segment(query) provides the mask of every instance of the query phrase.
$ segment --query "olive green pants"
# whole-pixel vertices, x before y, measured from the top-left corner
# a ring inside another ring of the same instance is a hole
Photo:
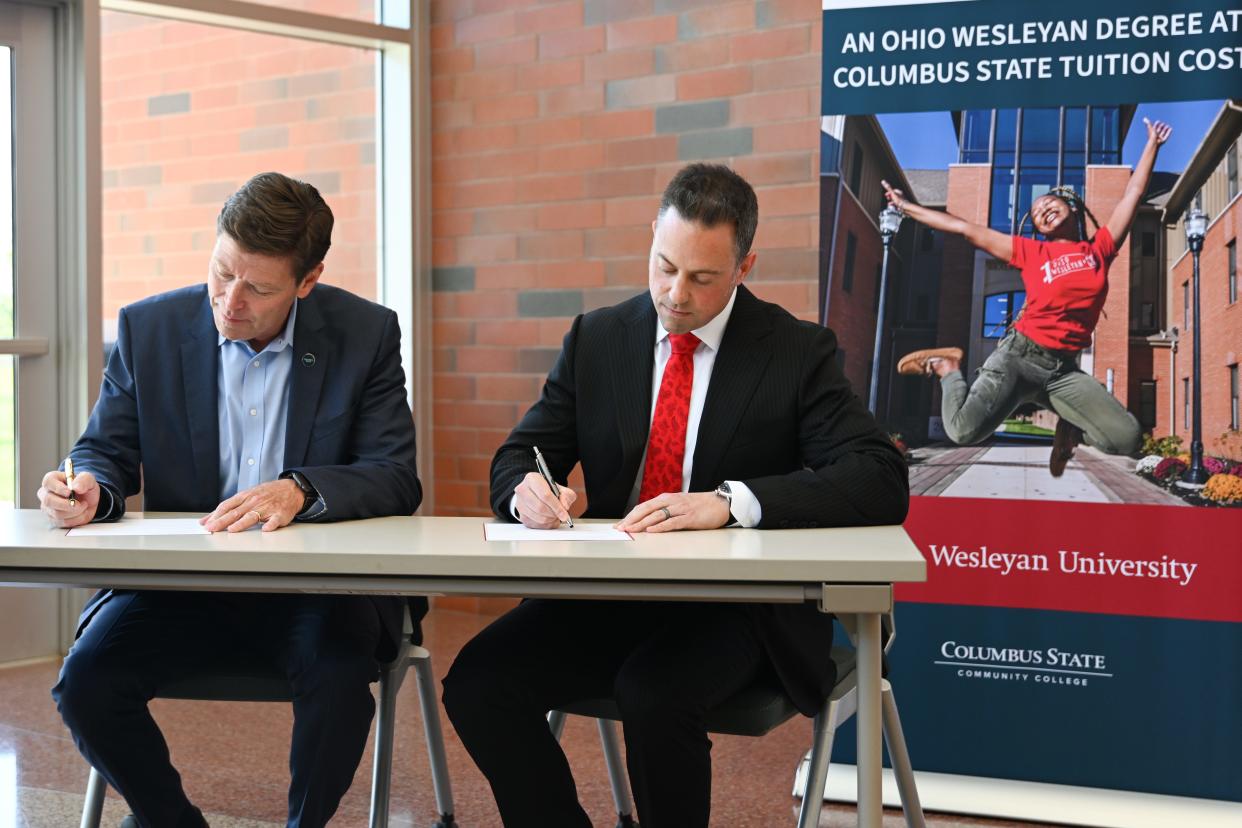
[[[1086,443],[1109,454],[1134,454],[1141,445],[1141,430],[1138,422],[1102,384],[1078,368],[1074,354],[1047,350],[1017,331],[1010,331],[983,364],[974,382],[968,386],[959,370],[941,377],[943,426],[950,439],[960,445],[972,445],[986,438],[1023,403],[1036,402],[1083,430]]]

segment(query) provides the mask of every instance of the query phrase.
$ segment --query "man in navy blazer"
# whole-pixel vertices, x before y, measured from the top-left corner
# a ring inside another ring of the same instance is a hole
[[[320,282],[333,224],[332,213],[313,186],[272,172],[256,176],[228,199],[220,215],[207,284],[164,293],[123,308],[98,401],[70,457],[77,472],[70,488],[63,470],[48,472],[39,491],[42,508],[57,527],[120,519],[127,497],[143,489],[146,510],[205,512],[201,522],[211,531],[276,530],[294,521],[331,521],[413,513],[421,503],[412,415],[406,400],[397,317],[392,311]],[[202,814],[187,798],[147,704],[164,683],[238,663],[276,663],[288,676],[295,693],[288,825],[301,827],[326,825],[350,784],[366,743],[374,707],[369,685],[378,675],[378,661],[391,657],[402,630],[401,599],[346,596],[268,595],[105,590],[88,602],[53,696],[82,754],[127,801],[139,826],[204,826]],[[426,611],[425,599],[413,607],[416,619]]]

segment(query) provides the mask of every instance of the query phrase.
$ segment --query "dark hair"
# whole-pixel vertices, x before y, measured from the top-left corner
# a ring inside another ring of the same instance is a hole
[[[697,222],[709,228],[725,222],[734,228],[736,261],[740,262],[750,251],[758,222],[758,203],[754,190],[746,180],[725,165],[694,163],[680,170],[665,188],[658,211],[661,216],[672,206],[683,219]]]
[[[1088,237],[1086,221],[1088,216],[1098,232],[1100,224],[1094,215],[1089,211],[1081,197],[1070,186],[1056,186],[1043,195],[1057,198],[1064,202],[1070,210],[1076,222],[1079,240],[1091,242],[1094,236]],[[1021,236],[1026,222],[1031,215],[1031,210],[1027,210],[1019,224],[1017,235]],[[1032,205],[1037,201],[1041,196],[1032,201]]]
[[[298,285],[323,260],[330,246],[334,219],[332,212],[315,187],[309,184],[275,172],[266,172],[253,177],[227,199],[218,217],[217,233],[226,233],[247,252],[285,257],[290,260]]]

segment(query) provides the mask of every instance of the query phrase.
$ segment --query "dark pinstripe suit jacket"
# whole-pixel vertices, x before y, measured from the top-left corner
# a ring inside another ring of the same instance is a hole
[[[741,285],[716,359],[702,414],[692,468],[690,491],[712,491],[722,480],[741,480],[753,491],[762,508],[761,529],[901,523],[909,502],[906,464],[853,391],[835,361],[836,339],[829,329],[798,320],[778,306],[759,300]],[[491,503],[498,517],[510,519],[508,504],[516,484],[534,468],[531,445],[539,445],[554,476],[562,482],[581,460],[588,502],[586,517],[621,518],[639,470],[649,430],[656,315],[650,295],[644,293],[618,305],[580,315],[574,321],[540,397],[496,453],[491,470]],[[834,683],[835,669],[830,661],[831,619],[809,604],[754,606],[767,651],[786,690],[802,712],[813,716]]]

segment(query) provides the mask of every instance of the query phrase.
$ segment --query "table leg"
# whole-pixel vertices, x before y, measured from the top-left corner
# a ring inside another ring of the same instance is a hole
[[[880,828],[882,820],[881,778],[882,774],[881,651],[881,621],[879,613],[858,613],[857,618],[858,635],[857,652],[857,712],[856,716],[857,736],[857,823],[860,828]]]

